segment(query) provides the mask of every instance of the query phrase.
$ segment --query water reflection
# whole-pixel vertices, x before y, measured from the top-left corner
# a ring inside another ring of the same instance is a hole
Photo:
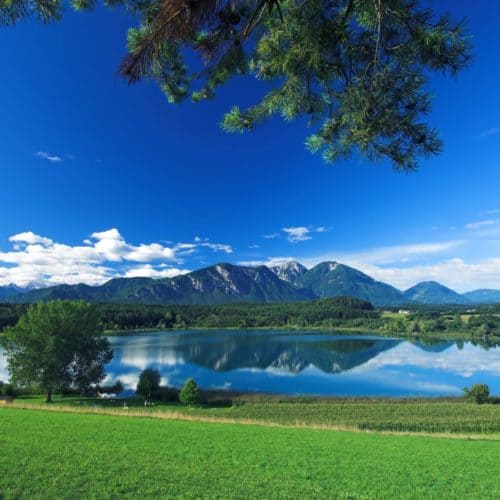
[[[463,387],[478,382],[487,383],[494,393],[500,393],[500,348],[485,349],[468,343],[436,342],[431,344],[413,343],[401,340],[371,336],[344,336],[309,333],[237,331],[184,332],[159,332],[146,335],[111,337],[110,341],[114,352],[114,358],[107,368],[109,384],[119,379],[130,392],[135,388],[140,371],[148,367],[156,368],[162,373],[162,383],[180,387],[188,377],[194,377],[202,388],[211,388],[291,394],[412,396],[459,395]],[[4,360],[0,360],[0,379],[6,378]]]

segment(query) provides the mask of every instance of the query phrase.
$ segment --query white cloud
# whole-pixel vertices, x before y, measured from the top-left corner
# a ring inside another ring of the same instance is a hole
[[[275,233],[266,234],[262,235],[262,238],[267,239],[274,239],[279,238],[279,233],[275,232]]]
[[[175,269],[166,264],[173,261],[180,262],[176,254],[187,247],[196,249],[205,248],[219,252],[230,253],[234,250],[230,245],[215,243],[180,244],[167,246],[156,242],[152,243],[135,245],[128,243],[116,228],[94,233],[80,245],[74,246],[55,242],[51,239],[36,234],[30,231],[13,235],[9,239],[13,247],[10,251],[0,252],[0,286],[14,283],[21,286],[34,283],[44,285],[85,283],[96,286],[116,276],[136,276],[169,277],[187,272],[183,269]],[[131,268],[130,263],[140,263],[145,265]]]
[[[280,230],[285,233],[288,241],[292,243],[295,243],[312,239],[312,233],[323,233],[327,231],[327,228],[323,226],[314,227],[314,226],[294,226],[290,227],[285,227]]]
[[[53,154],[48,153],[44,151],[39,151],[35,153],[35,156],[51,162],[54,163],[62,162],[63,160],[60,156]]]
[[[9,241],[19,243],[36,244],[40,244],[45,246],[50,245],[54,242],[51,239],[40,236],[30,231],[29,232],[25,232],[14,235],[9,237]]]
[[[294,243],[309,240],[313,237],[309,236],[311,232],[309,228],[302,226],[295,227],[286,227],[281,229],[287,236],[288,242]]]
[[[406,263],[430,255],[442,253],[458,247],[464,244],[464,240],[452,240],[450,241],[412,244],[406,245],[399,245],[380,247],[361,252],[337,253],[323,254],[318,256],[305,258],[299,261],[308,267],[311,267],[321,262],[328,261],[333,261],[369,264],[385,265],[393,263]]]
[[[159,266],[157,266],[161,268],[156,268],[150,264],[146,264],[140,267],[130,269],[125,273],[125,277],[138,277],[161,278],[170,278],[191,272],[191,271],[186,269],[168,268],[162,268]]]
[[[466,224],[465,227],[467,229],[478,229],[489,226],[496,225],[500,224],[500,218],[496,218],[498,219],[488,219],[474,222]]]
[[[233,249],[231,245],[224,244],[206,243],[201,243],[197,246],[209,248],[214,251],[220,251],[229,254],[233,253]]]
[[[296,260],[292,257],[270,257],[264,260],[260,260],[242,261],[238,262],[238,265],[247,266],[257,266],[264,265],[268,267],[272,267],[280,265],[289,262]]]
[[[350,264],[377,279],[387,282],[401,289],[405,289],[421,281],[426,281],[430,280],[437,281],[459,292],[463,292],[479,288],[485,288],[500,289],[500,258],[493,258],[483,259],[476,262],[467,262],[460,258],[452,258],[431,264],[417,265],[409,267],[381,267],[373,265],[365,265],[359,262]]]

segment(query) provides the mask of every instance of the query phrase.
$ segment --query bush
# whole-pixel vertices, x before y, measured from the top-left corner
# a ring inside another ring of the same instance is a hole
[[[482,404],[490,402],[490,391],[488,385],[484,384],[475,384],[469,389],[465,387],[464,391],[466,399],[472,402],[478,404]]]
[[[152,395],[154,399],[163,402],[179,402],[179,389],[166,386],[161,386],[156,390],[154,391]]]
[[[180,402],[190,405],[196,404],[199,400],[200,395],[198,387],[194,379],[190,378],[186,382],[180,392],[179,397]]]
[[[19,394],[19,392],[13,384],[7,383],[3,383],[0,389],[2,395],[4,396],[13,397],[17,397]]]
[[[123,383],[119,380],[117,380],[114,385],[108,386],[97,386],[96,388],[99,393],[106,394],[119,394],[124,391],[124,387]]]

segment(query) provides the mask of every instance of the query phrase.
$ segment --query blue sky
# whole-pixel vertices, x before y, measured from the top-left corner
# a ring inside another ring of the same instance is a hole
[[[254,103],[259,94],[259,82],[241,78],[224,88],[214,102],[171,106],[154,83],[143,82],[130,87],[115,74],[125,50],[125,34],[132,21],[123,13],[99,9],[90,15],[67,12],[62,22],[47,26],[28,21],[13,27],[0,29],[0,55],[2,59],[0,140],[0,165],[3,188],[0,200],[0,284],[83,282],[96,284],[116,275],[168,276],[218,262],[259,263],[294,257],[309,266],[323,260],[339,260],[362,269],[377,278],[403,288],[425,279],[436,279],[461,291],[481,287],[500,288],[500,106],[498,92],[500,69],[499,3],[482,0],[474,3],[441,1],[438,8],[452,11],[456,17],[468,17],[475,47],[475,62],[455,80],[436,77],[431,81],[436,100],[429,121],[441,131],[446,152],[431,161],[423,161],[417,174],[396,174],[387,163],[374,164],[354,158],[332,166],[309,154],[303,146],[308,131],[300,124],[286,124],[277,119],[246,135],[227,135],[219,127],[220,118],[234,104]]]

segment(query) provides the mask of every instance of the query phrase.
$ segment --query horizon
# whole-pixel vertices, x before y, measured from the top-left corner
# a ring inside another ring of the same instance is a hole
[[[308,271],[322,264],[332,264],[344,266],[359,272],[360,270],[341,262],[332,260],[328,261],[322,261],[308,267],[295,259],[282,260],[278,259],[270,263],[234,263],[227,261],[221,261],[195,269],[168,276],[145,276],[141,275],[133,276],[113,276],[100,283],[95,283],[91,284],[82,282],[68,283],[63,283],[33,282],[22,285],[17,285],[13,283],[5,285],[0,285],[0,288],[16,287],[20,289],[20,294],[28,290],[41,289],[62,286],[76,286],[83,285],[93,287],[100,287],[114,280],[127,279],[141,279],[160,280],[171,279],[214,267],[227,265],[237,267],[247,267],[252,268],[261,267],[265,267],[271,270],[281,266],[285,267],[289,264],[298,264],[304,267]],[[423,280],[404,288],[393,287],[400,292],[405,293],[414,288],[420,285],[429,284],[435,284],[439,286],[443,286],[451,291],[464,296],[472,292],[487,291],[491,291],[495,292],[500,290],[494,289],[483,288],[460,291],[455,290],[435,280]],[[362,273],[380,283],[384,283],[383,281],[377,280],[368,274]],[[288,280],[278,275],[277,276],[287,282]]]
[[[227,260],[234,264],[268,264],[293,258],[307,267],[329,260],[342,262],[403,291],[421,281],[436,281],[460,293],[481,288],[500,289],[500,232],[499,169],[500,107],[493,102],[500,70],[495,24],[500,7],[483,1],[470,10],[468,1],[440,3],[439,11],[452,11],[455,18],[468,17],[476,56],[470,68],[460,73],[456,80],[433,77],[429,86],[435,97],[429,120],[441,133],[446,151],[431,160],[421,159],[419,172],[406,175],[394,172],[387,162],[375,164],[356,156],[330,167],[304,149],[304,123],[286,124],[277,119],[246,135],[228,135],[219,128],[220,117],[235,103],[252,104],[261,93],[259,85],[241,76],[219,91],[217,99],[201,104],[169,105],[159,89],[147,81],[130,87],[115,74],[125,50],[125,32],[132,19],[123,13],[102,9],[83,15],[68,10],[60,23],[43,25],[31,20],[0,31],[7,77],[0,84],[5,119],[1,126],[0,158],[5,188],[0,203],[0,285],[101,283],[115,277],[169,277]]]

